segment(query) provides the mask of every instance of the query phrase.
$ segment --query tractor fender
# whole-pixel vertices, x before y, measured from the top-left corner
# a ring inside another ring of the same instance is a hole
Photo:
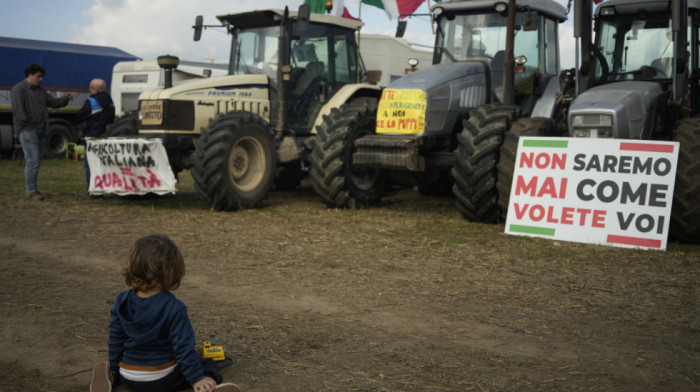
[[[322,124],[324,116],[328,116],[333,108],[337,108],[344,104],[353,98],[359,96],[366,96],[379,98],[381,94],[382,88],[378,86],[364,83],[362,84],[349,84],[344,86],[330,98],[321,109],[317,116],[311,131],[312,134],[316,134],[316,127]]]

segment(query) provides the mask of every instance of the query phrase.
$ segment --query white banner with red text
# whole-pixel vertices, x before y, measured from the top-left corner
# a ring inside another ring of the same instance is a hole
[[[93,195],[100,195],[112,193],[119,195],[142,195],[153,193],[161,195],[175,193],[177,182],[170,166],[166,151],[160,139],[133,138],[87,138],[85,154],[90,168],[90,182],[89,193]]]

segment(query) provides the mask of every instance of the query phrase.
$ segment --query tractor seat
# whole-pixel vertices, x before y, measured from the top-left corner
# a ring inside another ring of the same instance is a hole
[[[673,57],[665,57],[653,60],[650,67],[663,72],[663,78],[672,78],[673,74]]]
[[[302,95],[311,84],[315,78],[322,75],[324,71],[325,66],[323,62],[319,61],[313,61],[308,63],[304,72],[301,76],[299,76],[295,84],[294,90],[293,90],[296,95]]]

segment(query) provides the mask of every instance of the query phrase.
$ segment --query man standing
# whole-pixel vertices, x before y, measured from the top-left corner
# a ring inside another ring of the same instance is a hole
[[[39,168],[46,147],[48,124],[48,114],[47,107],[58,108],[66,106],[73,96],[70,92],[60,98],[55,98],[40,86],[46,71],[40,64],[32,63],[25,68],[25,79],[13,87],[11,93],[11,103],[13,115],[14,128],[22,147],[25,159],[25,184],[26,198],[30,200],[43,200],[44,196],[38,190],[37,183]]]
[[[90,96],[79,111],[78,116],[85,137],[99,137],[105,133],[107,124],[112,123],[115,117],[115,109],[113,101],[110,96],[106,91],[106,82],[102,79],[96,78],[91,81],[89,86]],[[89,189],[90,183],[90,170],[87,156],[84,161],[86,180],[88,189],[87,198],[90,199]]]

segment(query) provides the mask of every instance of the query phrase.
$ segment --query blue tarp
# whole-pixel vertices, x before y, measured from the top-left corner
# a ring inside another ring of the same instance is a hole
[[[103,78],[110,87],[113,66],[120,61],[131,61],[139,58],[114,47],[108,47],[23,39],[15,38],[0,37],[0,88],[10,88],[24,79],[24,68],[31,63],[38,63],[46,69],[46,75],[42,82],[42,87],[49,89],[87,90],[90,81],[94,78]]]

